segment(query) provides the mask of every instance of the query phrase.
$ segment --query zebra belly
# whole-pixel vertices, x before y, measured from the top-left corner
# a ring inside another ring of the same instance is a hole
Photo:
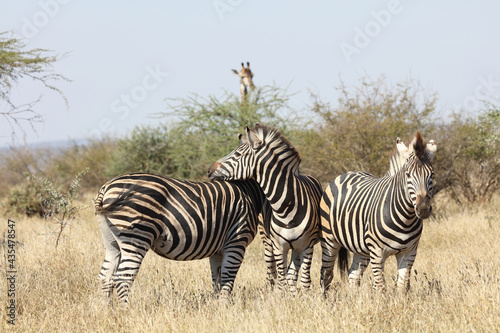
[[[376,242],[369,240],[368,246],[374,251],[381,249],[385,257],[392,255],[409,252],[417,248],[419,241],[420,236],[421,232],[417,232],[419,233],[414,235],[413,239],[409,234],[399,240],[401,241],[393,241],[379,237]]]
[[[159,237],[153,241],[152,248],[154,252],[161,256],[169,259],[181,261],[201,259],[209,257],[221,251],[227,240],[228,235],[227,231],[232,224],[228,222],[226,230],[220,230],[220,223],[211,223],[209,227],[205,221],[191,221],[183,226],[177,220],[176,223],[165,223],[166,225]]]
[[[421,224],[415,228],[412,232],[384,235],[379,228],[375,234],[365,228],[366,223],[362,221],[358,222],[343,220],[342,223],[333,223],[331,225],[334,238],[341,246],[356,254],[363,256],[369,256],[371,252],[382,250],[386,255],[392,255],[409,251],[415,248],[418,244],[422,229]]]
[[[197,260],[206,258],[211,256],[220,251],[216,249],[209,252],[202,252],[195,256],[193,254],[195,253],[185,253],[181,255],[177,255],[171,252],[171,248],[172,244],[168,237],[160,238],[155,241],[151,249],[157,254],[163,257],[171,260],[182,261]]]
[[[351,242],[342,239],[340,240],[336,239],[340,245],[348,250],[353,253],[363,257],[369,257],[370,255],[370,250],[364,240],[360,240],[358,243],[354,244]]]
[[[318,232],[315,228],[311,230],[305,226],[293,228],[286,228],[278,226],[273,223],[271,226],[271,233],[273,237],[282,248],[289,247],[295,250],[302,251],[316,242],[318,238]]]

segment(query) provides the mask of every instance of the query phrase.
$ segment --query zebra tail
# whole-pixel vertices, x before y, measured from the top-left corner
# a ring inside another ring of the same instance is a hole
[[[341,279],[345,280],[347,276],[348,266],[348,253],[346,248],[342,247],[341,247],[338,254],[338,265],[340,272]]]
[[[96,215],[108,215],[118,211],[124,206],[125,206],[136,193],[133,186],[124,191],[118,196],[105,204],[104,203],[104,196],[106,192],[106,187],[103,186],[100,190],[94,202],[94,209]]]

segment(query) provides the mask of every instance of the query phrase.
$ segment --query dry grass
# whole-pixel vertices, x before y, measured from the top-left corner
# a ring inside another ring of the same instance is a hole
[[[312,272],[313,282],[312,291],[295,296],[268,291],[265,286],[265,272],[262,246],[259,239],[251,244],[236,281],[232,301],[226,302],[215,299],[212,294],[208,260],[189,262],[168,261],[149,252],[131,291],[131,308],[124,310],[117,307],[108,310],[102,303],[97,278],[104,254],[101,237],[91,209],[84,210],[81,221],[64,231],[65,236],[56,250],[50,222],[39,219],[17,218],[16,223],[17,240],[23,244],[17,248],[16,259],[18,270],[16,281],[16,300],[17,304],[16,331],[111,332],[279,332],[393,331],[444,332],[467,331],[492,332],[500,329],[500,225],[498,218],[500,211],[497,202],[490,206],[476,211],[453,208],[426,222],[415,265],[411,291],[406,295],[397,294],[391,287],[385,295],[371,291],[371,272],[369,268],[359,290],[351,289],[338,280],[336,289],[326,300],[321,297],[319,286],[320,252],[316,246]],[[386,265],[386,278],[390,287],[396,272],[395,261],[392,257]],[[13,329],[5,321],[6,310],[2,304],[0,330]],[[6,278],[0,281],[0,291],[2,303],[6,294]],[[5,231],[7,223],[5,217],[0,226],[0,234]],[[2,249],[1,270],[5,272],[5,262]]]

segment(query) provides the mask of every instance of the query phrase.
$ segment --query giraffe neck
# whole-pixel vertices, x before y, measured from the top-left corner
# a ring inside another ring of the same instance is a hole
[[[244,104],[246,100],[248,93],[247,87],[242,81],[240,84],[241,99],[241,103]]]

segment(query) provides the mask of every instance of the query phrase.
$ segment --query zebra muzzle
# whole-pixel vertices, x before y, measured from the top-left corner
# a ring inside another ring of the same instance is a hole
[[[428,219],[432,211],[432,206],[430,203],[430,197],[428,196],[418,196],[417,198],[416,213],[417,216],[422,219]]]
[[[229,175],[227,171],[223,169],[219,168],[220,164],[219,162],[216,162],[209,168],[208,173],[208,178],[212,180],[225,180]]]
[[[207,175],[209,179],[213,180],[217,178],[218,174],[217,169],[220,163],[216,162],[209,167]]]

